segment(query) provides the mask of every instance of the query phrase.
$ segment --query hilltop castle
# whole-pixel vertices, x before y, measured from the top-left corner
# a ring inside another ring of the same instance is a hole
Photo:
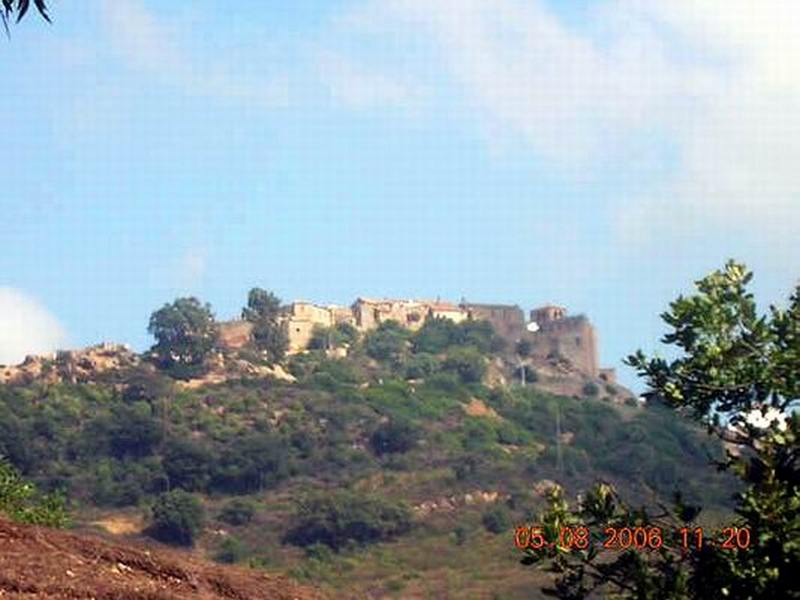
[[[308,302],[297,301],[284,308],[284,316],[289,336],[289,353],[299,353],[307,348],[316,327],[330,327],[345,322],[363,333],[377,328],[381,323],[392,320],[411,330],[420,329],[427,318],[445,318],[457,323],[467,320],[485,320],[491,323],[496,333],[512,345],[526,340],[530,348],[530,356],[542,359],[563,358],[586,375],[614,381],[614,369],[599,369],[596,331],[585,315],[569,316],[563,307],[548,305],[531,310],[527,320],[523,309],[516,305],[462,303],[456,304],[439,301],[358,298],[350,307],[331,305],[323,306]],[[220,325],[221,344],[230,349],[242,348],[251,338],[251,325],[246,321],[231,321]]]

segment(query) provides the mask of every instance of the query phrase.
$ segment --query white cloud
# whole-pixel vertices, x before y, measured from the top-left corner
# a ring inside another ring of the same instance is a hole
[[[50,352],[62,346],[66,340],[65,332],[55,317],[48,312],[46,308],[33,298],[14,288],[0,287],[0,364],[16,364],[22,361],[26,355]]]
[[[393,107],[405,109],[416,109],[420,104],[424,95],[421,86],[413,82],[404,81],[399,77],[390,77],[378,70],[357,64],[342,55],[328,52],[320,56],[318,63],[319,77],[328,88],[332,102],[353,109],[364,109]]]
[[[646,194],[614,201],[621,241],[654,240],[663,245],[664,234],[701,235],[712,225],[740,227],[748,236],[800,235],[800,63],[800,3],[786,0],[673,0],[616,0],[597,3],[583,24],[567,23],[542,0],[369,0],[342,19],[353,37],[385,38],[387,51],[400,46],[398,35],[410,40],[425,36],[430,41],[431,55],[417,61],[439,61],[442,89],[455,83],[475,123],[494,147],[504,145],[491,137],[519,138],[539,156],[574,177],[609,168],[636,176],[636,162],[628,160],[632,150],[665,146],[675,149],[675,164],[664,164],[662,181],[652,185]],[[383,76],[392,81],[398,73]]]
[[[102,13],[108,37],[116,50],[131,67],[146,71],[160,78],[163,83],[176,86],[191,94],[230,101],[243,102],[260,108],[272,108],[284,106],[288,103],[288,79],[285,75],[270,72],[253,74],[245,70],[248,65],[229,63],[219,56],[209,60],[194,56],[183,48],[179,42],[182,30],[177,24],[170,24],[159,19],[146,8],[140,0],[102,0]]]

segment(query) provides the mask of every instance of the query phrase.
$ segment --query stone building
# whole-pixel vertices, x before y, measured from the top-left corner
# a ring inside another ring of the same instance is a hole
[[[315,327],[331,327],[341,322],[352,322],[352,316],[346,307],[328,306],[324,307],[307,302],[293,302],[287,310],[287,323],[289,342],[289,353],[295,353],[306,349],[313,335]]]
[[[597,345],[597,336],[594,328],[585,315],[567,316],[567,310],[562,307],[547,305],[530,311],[530,322],[535,322],[537,327],[528,327],[522,337],[531,343],[532,355],[542,358],[560,357],[566,359],[582,372],[596,378],[599,372]]]
[[[445,318],[457,323],[463,322],[469,318],[466,310],[454,304],[437,300],[436,302],[427,303],[428,311],[428,315],[433,318]]]
[[[367,331],[378,327],[381,323],[391,320],[398,322],[402,326],[415,331],[422,326],[429,312],[429,308],[424,302],[409,300],[401,300],[387,299],[379,300],[363,298],[358,298],[352,306],[352,310],[356,326],[360,331]]]
[[[462,303],[461,308],[466,312],[468,319],[479,320],[486,320],[491,323],[496,333],[510,342],[515,342],[519,340],[525,331],[525,322],[524,313],[520,307],[515,305]]]
[[[349,307],[331,305],[323,306],[308,302],[295,302],[283,309],[289,340],[289,353],[297,353],[306,349],[312,337],[315,327],[330,327],[340,323],[347,323],[366,333],[390,319],[412,330],[418,330],[428,317],[447,318],[457,323],[470,319],[489,321],[498,335],[509,341],[509,349],[522,339],[531,342],[531,356],[543,359],[564,358],[583,373],[595,377],[602,374],[607,381],[614,381],[613,370],[600,370],[598,364],[597,333],[585,315],[569,316],[565,307],[546,305],[530,311],[530,321],[526,322],[524,311],[517,305],[463,303],[459,305],[440,301],[359,298]],[[232,321],[220,324],[220,336],[223,346],[232,349],[240,349],[251,340],[252,325],[245,321]]]

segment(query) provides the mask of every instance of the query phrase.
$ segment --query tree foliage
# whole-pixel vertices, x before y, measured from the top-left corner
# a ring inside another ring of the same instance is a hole
[[[406,452],[414,447],[417,441],[418,435],[417,429],[409,422],[405,420],[390,420],[377,428],[370,437],[370,444],[376,454],[380,455]]]
[[[448,355],[443,364],[443,368],[457,374],[464,383],[479,383],[485,374],[487,367],[487,361],[483,354],[475,347],[458,347],[451,350]]]
[[[389,320],[383,322],[373,331],[366,336],[365,343],[365,351],[371,358],[381,361],[396,361],[403,355],[407,348],[407,343],[410,335],[408,330],[395,321]]]
[[[730,524],[749,529],[753,539],[747,550],[726,549],[707,541],[684,552],[666,544],[656,551],[629,550],[609,555],[595,546],[585,551],[564,553],[558,547],[527,551],[526,563],[546,561],[560,574],[554,593],[562,598],[584,598],[601,588],[625,598],[674,599],[722,597],[734,599],[775,598],[800,598],[795,576],[800,566],[800,420],[789,412],[800,398],[800,287],[794,292],[786,309],[771,307],[766,315],[759,315],[753,295],[747,289],[753,275],[742,265],[730,261],[724,268],[697,282],[697,294],[676,299],[662,317],[671,329],[662,341],[678,350],[676,359],[648,358],[640,351],[627,359],[650,386],[649,398],[706,424],[709,433],[734,447],[717,466],[736,474],[744,486],[736,501],[737,522]],[[635,510],[627,507],[610,485],[600,484],[576,506],[570,506],[560,490],[553,491],[549,510],[540,518],[550,539],[557,539],[559,528],[579,523],[589,528],[636,526],[659,526],[666,533],[683,526],[694,527],[701,507],[687,506],[679,495],[674,506]]]
[[[252,288],[248,294],[247,304],[242,311],[242,318],[253,324],[253,337],[256,347],[266,353],[270,361],[274,363],[282,361],[288,349],[289,341],[286,325],[281,318],[282,311],[281,306],[281,300],[273,293],[260,288]]]
[[[205,520],[205,511],[198,498],[183,490],[178,489],[159,495],[152,509],[153,522],[149,533],[157,539],[164,542],[179,545],[192,545],[203,527]]]
[[[31,5],[30,0],[2,0],[0,7],[0,19],[2,19],[4,27],[8,32],[8,24],[10,20],[15,19],[18,23],[26,15]],[[33,0],[33,4],[42,18],[50,22],[47,6],[45,0]]]
[[[178,377],[190,377],[203,372],[205,360],[216,346],[218,338],[218,329],[210,305],[201,303],[196,297],[177,298],[172,304],[166,304],[151,315],[148,332],[155,337],[156,343],[151,350],[156,357],[159,365]]]
[[[407,506],[380,498],[345,492],[336,492],[311,496],[300,501],[292,528],[286,536],[286,541],[299,546],[310,546],[316,544],[325,544],[336,551],[351,543],[364,544],[387,540],[407,532],[411,527],[411,513]]]
[[[16,522],[54,527],[65,527],[69,521],[65,498],[59,494],[41,494],[34,485],[23,480],[17,470],[0,457],[0,512]]]

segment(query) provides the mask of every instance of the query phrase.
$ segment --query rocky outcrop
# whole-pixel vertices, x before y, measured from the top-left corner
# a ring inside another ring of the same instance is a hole
[[[497,502],[506,500],[509,497],[497,491],[488,491],[478,490],[460,495],[453,495],[425,501],[412,507],[416,517],[423,518],[433,513],[440,512],[451,512],[456,510],[461,507],[485,504],[493,504]]]
[[[0,368],[0,383],[15,385],[25,385],[36,382],[49,383],[67,382],[72,383],[84,383],[97,381],[103,374],[136,366],[140,363],[141,358],[125,345],[104,343],[81,350],[61,351],[55,354],[38,356],[28,356],[23,363],[15,366]]]

